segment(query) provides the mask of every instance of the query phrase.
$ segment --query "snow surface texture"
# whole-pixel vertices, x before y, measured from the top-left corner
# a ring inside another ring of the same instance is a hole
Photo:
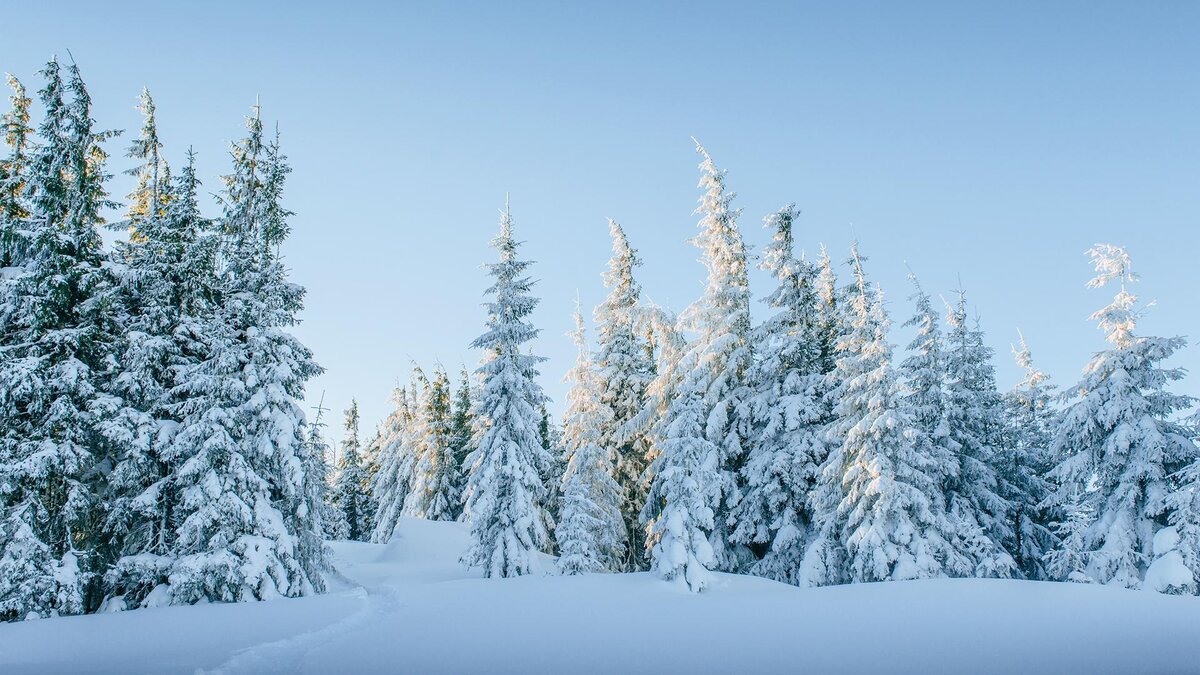
[[[715,574],[707,591],[696,595],[644,573],[483,579],[457,562],[470,537],[463,523],[402,519],[390,544],[333,543],[342,580],[332,580],[327,595],[249,603],[161,608],[0,624],[0,673],[327,673],[350,672],[443,673],[779,672],[1028,673],[1193,673],[1200,670],[1200,599],[1082,584],[966,579],[896,582],[802,589],[755,577]]]

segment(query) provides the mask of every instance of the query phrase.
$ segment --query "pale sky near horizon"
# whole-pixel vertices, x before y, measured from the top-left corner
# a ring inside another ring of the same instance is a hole
[[[108,145],[114,174],[130,166],[123,150],[140,124],[134,99],[144,85],[154,94],[169,159],[178,166],[188,145],[195,145],[207,190],[216,191],[249,106],[261,95],[264,118],[278,125],[293,168],[285,202],[296,214],[284,254],[309,297],[298,333],[328,372],[310,384],[310,406],[324,393],[336,441],[343,408],[357,396],[367,432],[390,410],[389,393],[416,363],[476,366],[479,355],[467,346],[482,331],[484,271],[506,192],[542,302],[533,319],[543,331],[533,350],[548,357],[541,380],[559,412],[574,351],[568,337],[576,292],[589,309],[604,297],[600,277],[610,253],[606,217],[620,221],[646,264],[639,271],[647,298],[679,311],[701,294],[704,272],[692,245],[699,162],[689,136],[702,140],[738,194],[742,232],[755,252],[770,239],[760,219],[789,201],[803,209],[796,240],[812,254],[823,241],[839,261],[853,238],[860,240],[869,273],[886,292],[900,347],[909,339],[899,326],[911,312],[906,264],[919,274],[926,290],[949,297],[961,281],[995,351],[1000,385],[1006,389],[1020,379],[1008,349],[1022,328],[1038,363],[1061,385],[1070,385],[1104,338],[1086,319],[1113,294],[1083,288],[1091,273],[1084,250],[1102,240],[1127,246],[1142,280],[1134,288],[1144,302],[1154,300],[1140,333],[1199,335],[1197,260],[1200,226],[1200,4],[1187,2],[843,3],[322,3],[55,3],[19,2],[5,9],[0,69],[20,76],[32,92],[42,85],[35,73],[50,56],[71,51],[89,85],[99,126],[127,131]],[[1194,371],[1176,390],[1200,395],[1200,349],[1192,345],[1172,362]],[[756,300],[771,290],[769,279],[757,272],[752,280]],[[111,185],[117,199],[129,192],[130,180],[120,175]]]

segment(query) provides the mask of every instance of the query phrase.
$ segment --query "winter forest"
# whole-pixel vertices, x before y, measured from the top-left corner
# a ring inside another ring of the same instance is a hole
[[[806,240],[798,208],[789,204],[762,219],[774,239],[759,255],[749,255],[740,230],[743,219],[725,175],[702,145],[695,243],[708,277],[702,295],[677,316],[641,298],[637,247],[613,220],[605,300],[591,311],[577,307],[572,338],[578,350],[563,418],[551,419],[529,316],[538,302],[535,265],[522,256],[519,229],[506,205],[493,241],[478,368],[454,374],[418,366],[394,395],[395,411],[368,437],[355,405],[337,420],[323,408],[307,417],[301,404],[306,381],[322,368],[292,333],[305,291],[287,279],[287,156],[255,105],[229,155],[228,174],[201,181],[188,151],[162,148],[151,94],[141,94],[142,127],[126,139],[92,120],[90,96],[78,67],[51,60],[39,74],[36,94],[11,75],[0,189],[0,617],[8,621],[169,605],[260,600],[322,593],[331,568],[326,540],[389,541],[402,517],[467,523],[471,542],[461,560],[487,577],[644,571],[700,594],[717,572],[754,575],[802,587],[949,577],[1007,578],[1105,585],[1195,596],[1200,580],[1200,456],[1197,421],[1184,372],[1170,364],[1186,339],[1141,334],[1134,267],[1125,248],[1100,242],[1089,250],[1096,323],[1108,346],[1088,356],[1078,383],[1051,384],[1023,340],[1012,352],[1026,378],[1012,391],[998,390],[993,360],[966,292],[947,299],[931,296],[912,275],[902,320],[916,335],[902,350],[889,343],[893,320],[870,273],[869,245],[833,252]],[[137,189],[119,205],[106,189],[111,163],[137,177]],[[755,263],[772,275],[774,287],[751,291],[747,268]],[[102,242],[104,227],[128,234],[110,247]],[[771,310],[757,325],[749,312],[756,300]],[[120,207],[125,218],[106,223],[103,211]],[[201,188],[207,181],[219,187],[214,203]],[[123,162],[108,158],[120,142]]]

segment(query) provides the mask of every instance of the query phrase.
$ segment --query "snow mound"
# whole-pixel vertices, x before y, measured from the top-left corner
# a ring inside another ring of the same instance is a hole
[[[162,608],[0,625],[0,673],[326,673],[345,672],[482,673],[871,672],[930,673],[1197,673],[1200,656],[1200,600],[1089,585],[990,580],[936,580],[800,589],[753,577],[715,574],[709,589],[697,596],[647,574],[520,577],[515,579],[483,579],[457,561],[469,540],[465,525],[405,519],[388,545],[332,542],[340,573],[351,582],[347,589],[311,598],[231,605]]]

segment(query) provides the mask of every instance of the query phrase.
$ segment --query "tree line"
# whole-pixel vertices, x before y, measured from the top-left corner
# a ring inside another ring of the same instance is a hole
[[[542,359],[531,352],[536,286],[506,205],[495,240],[484,332],[471,344],[485,356],[473,374],[416,368],[375,435],[362,444],[357,405],[346,411],[346,437],[335,456],[325,440],[323,409],[310,421],[299,405],[306,381],[322,370],[292,333],[305,291],[289,281],[281,250],[291,226],[281,195],[290,169],[276,134],[266,135],[257,105],[220,181],[216,217],[204,215],[191,151],[176,174],[164,157],[150,93],[139,99],[145,122],[128,149],[137,183],[121,222],[106,223],[102,214],[118,206],[108,195],[105,144],[118,134],[96,129],[79,68],[52,61],[40,72],[42,120],[33,128],[30,96],[14,77],[0,175],[0,615],[5,620],[169,604],[260,599],[322,592],[331,557],[323,539],[389,540],[402,516],[469,522],[472,542],[462,561],[498,578],[537,572],[541,554],[554,554],[561,573],[648,571],[698,592],[709,585],[712,571],[747,573],[805,586],[949,576],[1069,580],[1195,594],[1200,574],[1200,458],[1192,398],[1170,391],[1185,373],[1165,364],[1185,340],[1139,335],[1130,256],[1117,246],[1094,246],[1092,287],[1119,286],[1115,299],[1091,317],[1108,337],[1076,385],[1058,391],[1036,367],[1024,339],[1014,352],[1026,378],[1010,392],[998,390],[991,351],[962,291],[941,311],[912,276],[912,340],[898,360],[889,340],[891,318],[857,243],[841,268],[822,247],[813,259],[795,250],[796,207],[788,205],[763,220],[774,236],[757,261],[773,277],[765,321],[752,321],[748,255],[725,175],[701,146],[698,246],[708,276],[702,296],[678,315],[645,300],[637,276],[641,260],[619,223],[609,221],[614,253],[602,277],[609,293],[592,314],[594,340],[579,308],[572,337],[578,348],[564,417],[551,421],[539,381]],[[128,237],[106,248],[99,234],[105,226],[128,232]]]

